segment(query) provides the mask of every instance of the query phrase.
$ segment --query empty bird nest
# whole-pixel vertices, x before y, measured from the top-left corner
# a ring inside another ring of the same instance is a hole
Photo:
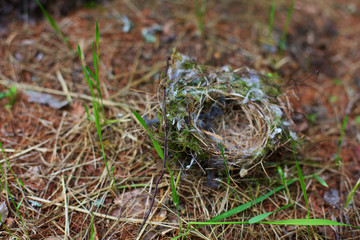
[[[238,168],[242,177],[253,167],[272,152],[291,139],[290,135],[295,138],[293,134],[286,129],[289,122],[285,119],[286,115],[280,105],[280,87],[274,83],[267,77],[261,75],[257,72],[246,67],[234,70],[227,66],[217,69],[211,67],[199,65],[188,57],[176,52],[172,55],[166,81],[162,83],[166,90],[166,102],[168,133],[168,146],[169,156],[179,162],[184,168],[188,169],[195,163],[207,167],[224,167],[224,161],[221,151],[222,146],[227,166],[231,169]],[[159,142],[164,142],[163,122],[160,120],[160,126],[153,125],[154,135]],[[158,118],[163,120],[163,106],[161,102],[158,106]],[[158,97],[162,103],[162,87],[160,87]]]

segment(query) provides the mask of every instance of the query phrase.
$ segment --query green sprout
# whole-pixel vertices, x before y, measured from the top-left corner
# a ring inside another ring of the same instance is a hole
[[[7,98],[9,101],[9,103],[5,105],[5,108],[9,110],[15,103],[16,102],[17,90],[16,86],[12,86],[11,88],[8,88],[8,90],[4,92],[0,92],[0,99],[5,98]]]

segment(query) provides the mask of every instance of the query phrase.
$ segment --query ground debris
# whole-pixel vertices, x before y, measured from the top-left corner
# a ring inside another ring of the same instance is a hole
[[[61,101],[49,94],[37,92],[29,90],[28,90],[24,92],[28,97],[29,102],[33,102],[42,104],[47,105],[51,107],[56,109],[60,109],[68,105],[70,103],[66,100]]]

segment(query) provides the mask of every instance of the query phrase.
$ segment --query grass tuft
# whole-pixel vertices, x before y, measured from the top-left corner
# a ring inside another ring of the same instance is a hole
[[[91,94],[94,113],[94,118],[99,139],[101,147],[103,159],[105,164],[108,176],[110,181],[112,180],[115,185],[115,175],[112,167],[112,175],[110,172],[109,166],[106,157],[102,136],[102,123],[105,123],[105,118],[104,109],[99,79],[99,33],[98,24],[96,21],[96,52],[93,44],[93,61],[95,72],[95,74],[86,66],[83,63],[82,55],[81,50],[79,45],[78,48],[78,53],[83,70],[84,75],[89,87]],[[88,119],[92,119],[89,114],[88,108],[86,106],[86,112],[88,116]],[[94,86],[97,89],[97,95],[94,90]],[[100,112],[102,112],[103,118],[100,117]],[[95,80],[95,83],[91,78],[92,76]]]
[[[290,22],[294,7],[295,1],[296,0],[293,0],[290,5],[287,15],[284,27],[282,34],[281,40],[280,43],[280,48],[281,50],[285,50],[286,48],[286,38],[288,31],[289,24]]]

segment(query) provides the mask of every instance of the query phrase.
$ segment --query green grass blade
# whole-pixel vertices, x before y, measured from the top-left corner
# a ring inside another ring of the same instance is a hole
[[[7,165],[11,172],[14,178],[20,186],[22,189],[22,193],[24,188],[25,190],[25,187],[21,179],[17,178],[7,158],[5,154],[5,152],[3,148],[1,141],[0,143],[0,147],[3,155],[6,161]]]
[[[101,110],[104,122],[106,121],[105,116],[105,112],[103,104],[103,100],[101,91],[100,87],[99,76],[99,30],[98,23],[96,20],[96,52],[93,44],[92,46],[93,54],[93,58],[95,73],[95,77],[97,89],[100,98],[101,104]]]
[[[90,240],[94,240],[96,236],[96,234],[94,224],[94,217],[92,213],[90,216],[91,217],[90,222],[91,220],[90,225]]]
[[[314,176],[320,183],[321,184],[325,187],[328,187],[328,184],[321,178],[316,174]]]
[[[259,222],[261,221],[272,214],[277,212],[280,211],[281,211],[293,205],[295,203],[291,203],[289,204],[284,206],[274,211],[261,214],[250,219],[249,218],[249,222],[250,224]]]
[[[282,225],[289,225],[308,226],[345,226],[360,229],[360,227],[358,226],[354,226],[330,220],[324,219],[286,219],[288,220],[268,221],[262,221],[257,223],[263,224]],[[244,221],[240,222],[241,221],[237,222],[189,222],[190,225],[220,225],[239,224],[247,224],[250,222],[248,221]]]
[[[288,220],[270,221],[264,221],[260,223],[279,225],[292,225],[311,226],[344,226],[351,227],[355,228],[360,229],[360,227],[352,226],[347,224],[341,223],[334,221],[326,219],[286,219]]]
[[[285,188],[285,186],[283,185],[282,185],[278,187],[269,192],[268,193],[257,198],[253,201],[248,202],[244,204],[232,209],[213,218],[208,221],[209,222],[216,222],[226,218],[243,211],[260,202],[266,199],[275,193]],[[297,180],[290,180],[292,181],[288,181],[286,187],[287,185],[288,186],[296,181]]]
[[[97,55],[96,53],[97,64],[97,68],[98,70],[99,58],[99,30],[98,23],[96,20],[96,51]]]
[[[344,136],[345,128],[347,124],[348,119],[348,115],[346,115],[343,122],[341,130],[340,137],[338,143],[336,157],[336,163],[338,166],[341,162],[341,158],[340,156],[342,141]]]
[[[360,184],[360,177],[352,190],[349,194],[347,198],[347,200],[344,207],[347,208],[356,191]]]
[[[309,208],[307,195],[305,181],[304,183],[304,179],[296,154],[296,147],[295,142],[292,142],[293,155],[296,163],[296,166],[299,178],[300,183],[304,197],[306,205],[307,213],[308,218],[310,218],[310,213]]]
[[[11,201],[22,224],[24,228],[24,230],[27,236],[29,236],[29,234],[27,228],[23,219],[19,211],[18,206],[22,206],[21,205],[17,205],[11,192],[8,186],[7,182],[7,178],[1,163],[0,165],[0,171],[3,178],[4,176],[5,182],[5,187]],[[14,178],[18,183],[21,187],[21,192],[23,192],[24,187],[25,189],[23,182],[17,178],[11,167],[11,166],[7,158],[1,142],[0,140],[0,148],[7,164]]]
[[[108,164],[106,157],[105,151],[102,138],[101,126],[100,122],[100,118],[98,110],[98,105],[95,105],[94,108],[94,114],[96,127],[98,134],[101,147],[102,151],[103,158],[107,171],[109,178],[110,180],[111,178],[111,176]],[[115,183],[115,176],[113,175],[114,185]]]
[[[165,159],[164,158],[163,152],[160,146],[156,140],[155,140],[150,131],[146,125],[145,121],[144,120],[136,111],[132,110],[132,111],[136,118],[145,129],[148,133],[157,152],[161,159]]]
[[[86,104],[84,103],[83,102],[85,110],[85,111],[87,115],[87,119],[90,121],[95,121],[95,119],[94,118],[90,116],[88,108]]]
[[[16,208],[17,209],[19,209],[20,208],[25,197],[22,197]],[[1,219],[1,218],[0,217],[0,219]]]
[[[296,0],[293,0],[290,5],[287,15],[283,31],[280,43],[280,47],[283,51],[285,49],[286,43],[286,38],[290,21],[293,12],[295,1]]]
[[[83,70],[84,76],[89,86],[90,91],[92,98],[93,105],[95,105],[95,94],[93,88],[93,84],[86,69],[86,66],[84,66],[82,58],[80,46],[78,46],[78,52],[80,60]]]
[[[170,174],[171,186],[172,196],[173,202],[176,208],[178,220],[179,226],[180,232],[182,228],[181,226],[181,223],[179,207],[179,197],[176,191],[176,186],[173,175],[174,172],[170,170],[167,164],[166,163],[166,167],[167,167]]]
[[[70,43],[67,36],[65,36],[58,26],[54,20],[48,13],[43,6],[39,0],[35,0],[35,1],[48,21],[54,30],[60,35],[63,40],[67,45],[70,50],[73,50],[73,48]]]
[[[95,75],[88,66],[85,66],[85,67],[88,72],[89,75],[90,73],[90,76],[94,79],[96,79]],[[95,87],[98,85],[96,83],[92,81],[93,86]]]
[[[98,63],[97,54],[94,47],[94,44],[92,44],[92,45],[93,61],[95,74],[92,75],[96,82],[96,85],[99,86],[100,82],[99,84],[98,71]]]
[[[169,170],[171,180],[171,184],[172,196],[174,204],[177,206],[179,202],[179,198],[177,194],[175,185],[173,175],[174,172]]]
[[[204,33],[205,16],[206,14],[206,0],[196,0],[195,6],[197,22],[197,26],[199,31],[201,35],[202,37]]]
[[[229,186],[230,182],[230,178],[229,171],[228,169],[226,160],[224,155],[224,151],[222,143],[220,143],[220,147],[222,156],[224,163],[224,165],[227,177],[227,183]]]
[[[90,91],[92,99],[93,107],[94,107],[95,123],[96,121],[96,115],[98,103],[96,100],[96,97],[93,86],[93,81],[91,80],[87,70],[86,71],[86,66],[84,66],[81,55],[81,50],[79,45],[78,47],[78,52],[80,60],[83,70],[84,76],[88,84]]]
[[[269,43],[271,41],[271,37],[272,33],[274,20],[275,12],[276,2],[274,1],[271,8],[269,23],[268,35],[268,39]]]

